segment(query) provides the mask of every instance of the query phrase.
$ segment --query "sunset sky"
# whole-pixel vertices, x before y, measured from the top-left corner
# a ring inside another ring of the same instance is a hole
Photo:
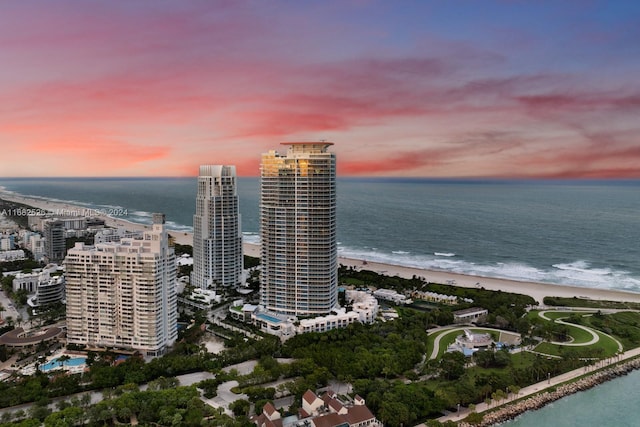
[[[240,176],[258,176],[260,155],[286,141],[331,141],[338,160],[338,175],[381,176],[568,178],[640,178],[640,1],[392,1],[346,0],[324,1],[212,1],[135,1],[25,1],[0,2],[0,176],[195,176],[200,164],[236,164]]]

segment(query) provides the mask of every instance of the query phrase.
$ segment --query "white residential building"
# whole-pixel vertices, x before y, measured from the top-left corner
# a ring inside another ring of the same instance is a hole
[[[65,259],[67,307],[67,339],[69,343],[91,346],[106,346],[138,350],[150,356],[163,354],[177,337],[176,268],[174,249],[170,247],[163,214],[154,214],[152,230],[145,232],[142,239],[123,238],[120,243],[106,243],[89,246],[79,243],[69,251]]]
[[[337,305],[337,251],[336,228],[336,156],[327,150],[331,143],[300,142],[296,143],[282,143],[289,147],[285,156],[273,150],[262,155],[261,167],[260,220],[261,250],[261,304],[266,310],[284,315],[303,316],[319,316],[329,314]]]
[[[344,308],[335,308],[330,314],[299,320],[294,316],[289,316],[266,311],[254,306],[250,306],[250,310],[241,307],[245,319],[251,319],[252,323],[267,333],[278,336],[284,340],[301,333],[318,332],[326,332],[333,329],[344,328],[353,323],[373,323],[378,315],[378,302],[372,295],[364,291],[346,290],[346,300],[351,307],[350,311]],[[240,311],[238,307],[231,307],[230,311]],[[237,314],[233,316],[239,318]]]
[[[33,233],[29,238],[29,243],[28,248],[32,253],[35,261],[40,261],[44,258],[46,254],[45,249],[45,239],[41,235],[37,233]]]
[[[215,165],[204,165],[199,167],[196,201],[196,211],[193,218],[194,233],[193,238],[193,254],[194,264],[191,281],[193,285],[204,289],[217,286],[223,286],[228,287],[242,285],[243,256],[242,239],[236,180],[236,173],[235,166]]]
[[[308,319],[303,319],[299,321],[300,325],[296,328],[298,333],[318,332],[326,332],[333,329],[344,328],[351,324],[359,321],[359,314],[353,311],[348,312],[343,309],[338,309],[335,313],[324,316],[321,316]]]
[[[39,282],[36,289],[35,295],[28,299],[28,303],[32,308],[41,307],[60,302],[63,302],[65,295],[65,277],[61,275],[59,276],[55,276]]]
[[[15,236],[12,234],[4,234],[0,235],[0,251],[10,251],[14,249],[15,241]]]
[[[95,244],[111,242],[120,242],[124,238],[142,238],[143,234],[141,231],[128,231],[122,227],[117,228],[104,228],[97,231],[94,236],[94,242]]]
[[[396,304],[409,304],[413,302],[404,295],[400,294],[394,290],[385,289],[381,288],[373,292],[373,295],[377,298],[388,301],[390,301]]]
[[[485,320],[488,314],[488,310],[483,308],[478,307],[466,308],[468,309],[458,310],[453,312],[454,323],[476,323],[481,322]]]
[[[48,282],[51,278],[51,274],[57,271],[58,267],[56,264],[49,264],[42,269],[37,269],[29,273],[24,273],[20,272],[15,274],[12,284],[13,291],[16,292],[20,290],[24,290],[28,293],[36,293],[39,282]]]
[[[2,251],[0,251],[0,262],[10,261],[21,260],[26,258],[24,250],[20,249],[16,250]]]
[[[373,323],[378,315],[379,305],[377,299],[368,292],[355,290],[345,290],[345,299],[351,306],[353,311],[358,314],[358,320],[362,323]]]

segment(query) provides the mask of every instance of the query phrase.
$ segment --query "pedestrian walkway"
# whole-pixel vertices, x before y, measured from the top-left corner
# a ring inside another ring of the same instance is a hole
[[[475,412],[480,413],[497,408],[515,400],[534,395],[548,389],[578,378],[590,372],[594,372],[620,361],[628,360],[640,356],[640,348],[636,348],[620,354],[611,358],[605,359],[592,366],[583,367],[554,377],[549,377],[545,380],[539,382],[523,388],[519,392],[516,396],[511,396],[500,403],[492,404],[480,403],[476,405]],[[467,409],[440,418],[437,420],[441,422],[452,421],[457,422],[467,417],[471,412]],[[423,423],[418,426],[425,426]]]

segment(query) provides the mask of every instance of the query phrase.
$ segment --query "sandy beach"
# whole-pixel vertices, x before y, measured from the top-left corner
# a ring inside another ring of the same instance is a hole
[[[364,264],[363,260],[340,257],[339,263],[346,266],[352,266],[358,269],[366,269],[390,276],[397,276],[405,278],[421,277],[430,282],[455,285],[465,287],[481,287],[489,290],[519,293],[529,295],[541,304],[545,296],[574,297],[588,298],[598,300],[640,302],[640,293],[629,292],[617,290],[592,288],[564,285],[517,281],[506,279],[475,276],[394,265],[371,262]],[[0,198],[31,206],[45,211],[56,212],[84,212],[88,209],[68,204],[50,202],[0,190]],[[104,219],[107,226],[112,227],[123,227],[131,231],[143,231],[149,229],[149,225],[130,222],[119,216],[110,216],[100,211],[90,211],[96,216]],[[193,245],[193,234],[170,230],[169,234],[173,237],[175,242],[182,245]],[[245,255],[256,257],[260,257],[260,246],[245,242],[243,248]]]
[[[11,201],[34,207],[39,212],[45,212],[63,216],[91,216],[103,219],[108,227],[119,228],[124,228],[129,231],[141,231],[150,230],[150,225],[135,223],[127,220],[116,212],[111,216],[107,210],[97,210],[65,203],[52,202],[21,195],[11,192],[3,191],[0,187],[0,199]],[[192,245],[193,237],[191,233],[187,233],[169,230],[169,234],[173,237],[176,243],[186,245]]]
[[[514,280],[467,275],[449,272],[423,269],[402,266],[371,262],[364,264],[363,260],[341,257],[338,264],[359,269],[365,269],[389,276],[398,276],[404,278],[421,277],[432,283],[450,284],[463,287],[478,288],[482,287],[488,290],[518,293],[531,296],[541,304],[545,296],[571,297],[577,296],[597,300],[640,302],[640,293],[636,293],[606,289],[600,289],[563,285],[516,281]],[[249,256],[260,257],[260,249],[259,245],[244,243],[244,253]]]

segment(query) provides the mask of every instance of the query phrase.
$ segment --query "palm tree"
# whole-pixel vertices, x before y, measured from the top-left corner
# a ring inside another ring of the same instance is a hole
[[[65,362],[69,360],[70,360],[70,356],[66,354],[63,355],[57,358],[57,362],[59,363],[60,367],[63,367]]]

